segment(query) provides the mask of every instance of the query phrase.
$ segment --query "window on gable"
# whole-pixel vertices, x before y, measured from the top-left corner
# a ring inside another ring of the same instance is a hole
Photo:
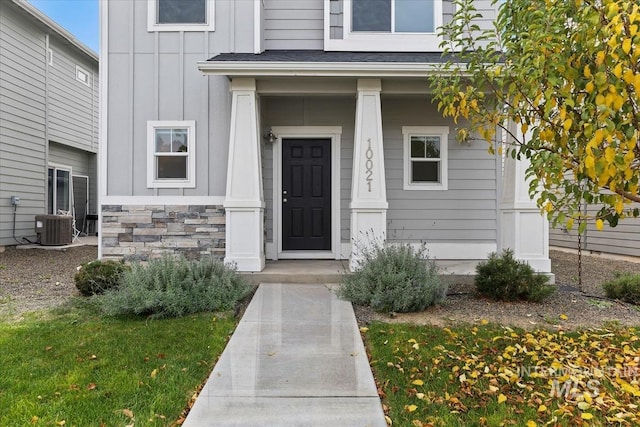
[[[417,33],[431,33],[435,32],[434,5],[434,0],[352,0],[352,31],[359,32]]]
[[[448,127],[403,127],[404,143],[404,190],[423,189],[447,190],[447,167]]]
[[[195,121],[180,121],[178,122],[148,122],[148,187],[166,187],[170,188],[183,187],[195,187]]]
[[[214,5],[213,0],[148,0],[148,31],[211,31],[214,27],[214,17],[213,13]]]
[[[88,86],[90,86],[90,77],[89,72],[85,70],[81,67],[80,66],[76,66],[76,80]]]

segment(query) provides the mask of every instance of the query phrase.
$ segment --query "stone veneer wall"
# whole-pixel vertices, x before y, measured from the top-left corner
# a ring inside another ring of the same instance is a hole
[[[167,255],[173,256],[182,255],[189,259],[198,259],[206,255],[221,259],[225,256],[225,214],[223,206],[209,205],[102,205],[102,259],[123,259],[127,261],[145,261]]]

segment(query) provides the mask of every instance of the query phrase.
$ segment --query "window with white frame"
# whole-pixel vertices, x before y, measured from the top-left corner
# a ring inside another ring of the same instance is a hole
[[[348,51],[376,51],[397,52],[402,51],[431,52],[440,51],[442,39],[437,33],[439,28],[443,23],[443,0],[343,0],[343,14],[344,30],[341,38],[330,38],[330,31],[325,31],[325,50]],[[325,20],[330,19],[331,13],[325,14]],[[325,27],[327,27],[329,21],[325,21]]]
[[[147,187],[152,188],[195,188],[195,121],[149,121],[147,126],[148,150],[147,173]]]
[[[148,0],[148,31],[214,31],[214,0]]]
[[[90,81],[90,73],[81,67],[80,66],[76,66],[76,80],[88,86],[90,86],[91,82]]]
[[[404,190],[447,190],[448,165],[447,152],[449,127],[437,126],[406,126],[402,128],[404,144]]]
[[[355,32],[376,32],[399,33],[434,33],[436,28],[434,0],[351,0],[352,9],[351,20],[352,25],[351,30]]]
[[[66,212],[71,211],[72,189],[72,183],[71,179],[72,175],[72,171],[71,167],[54,165],[49,165],[48,170],[48,214],[58,214],[58,212],[62,211]]]

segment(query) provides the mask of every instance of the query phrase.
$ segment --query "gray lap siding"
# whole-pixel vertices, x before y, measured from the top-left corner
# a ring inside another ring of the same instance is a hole
[[[426,97],[383,97],[381,102],[382,112],[387,198],[389,205],[387,213],[387,232],[389,241],[406,241],[495,243],[497,236],[497,189],[496,158],[488,154],[486,145],[480,142],[470,144],[460,144],[455,141],[455,124],[443,119]],[[341,194],[341,241],[347,244],[350,240],[350,208],[354,128],[355,118],[355,99],[351,97],[263,97],[262,102],[262,121],[265,126],[342,126],[340,186]],[[449,189],[444,191],[432,190],[403,190],[403,143],[402,126],[449,126]],[[264,145],[263,150],[263,183],[266,206],[265,212],[266,242],[273,242],[273,153],[271,145]]]

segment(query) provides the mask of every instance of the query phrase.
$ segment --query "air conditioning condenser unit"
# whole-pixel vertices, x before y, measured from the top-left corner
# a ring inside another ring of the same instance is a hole
[[[52,246],[59,246],[69,244],[72,242],[72,229],[73,217],[71,216],[55,215],[35,215],[35,230],[38,237],[38,241],[41,245]]]

